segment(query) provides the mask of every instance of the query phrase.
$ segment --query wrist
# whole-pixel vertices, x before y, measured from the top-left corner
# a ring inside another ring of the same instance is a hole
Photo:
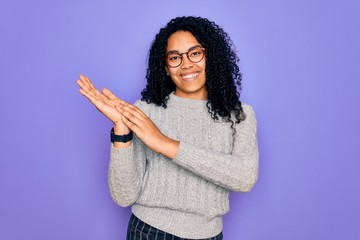
[[[119,135],[125,135],[129,133],[130,133],[131,130],[124,124],[123,123],[121,124],[114,123],[113,129],[114,133],[114,134]]]
[[[175,157],[179,147],[180,143],[180,142],[167,137],[166,138],[163,142],[163,144],[161,144],[162,148],[160,149],[160,153],[165,156],[171,159],[172,159]]]
[[[114,133],[114,128],[112,128],[110,132],[110,138],[112,143],[117,142],[126,143],[132,140],[133,138],[133,133],[131,130],[130,132],[126,134],[118,135]]]

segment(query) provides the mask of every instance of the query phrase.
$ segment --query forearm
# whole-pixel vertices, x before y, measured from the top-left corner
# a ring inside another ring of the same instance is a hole
[[[201,147],[185,142],[181,142],[179,149],[174,159],[174,162],[200,176],[223,187],[236,191],[247,192],[252,188],[257,180],[258,174],[258,160],[259,156],[258,151],[257,133],[255,113],[250,106],[244,106],[244,110],[246,111],[246,119],[242,122],[236,125],[236,132],[233,137],[232,150],[225,152],[215,151],[210,147]]]
[[[175,157],[179,147],[180,143],[180,142],[170,138],[163,135],[158,141],[160,142],[157,145],[156,149],[154,149],[155,151],[171,159],[172,159]]]
[[[208,150],[199,148],[183,142],[180,145],[177,155],[173,158],[173,162],[208,180],[218,185],[231,190],[239,192],[247,192],[251,190],[257,180],[258,172],[258,156],[257,145],[252,147],[254,148],[240,155],[228,155],[219,153],[215,153]]]
[[[139,147],[132,144],[127,148],[119,149],[112,146],[111,149],[111,155],[108,174],[109,189],[114,200],[117,203],[121,206],[128,206],[134,203],[137,199],[141,191],[142,182],[145,169],[145,159],[142,151]]]

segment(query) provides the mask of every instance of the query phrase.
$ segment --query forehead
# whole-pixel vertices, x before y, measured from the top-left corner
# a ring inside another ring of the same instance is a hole
[[[201,45],[193,35],[191,32],[187,31],[178,31],[174,33],[168,38],[167,47],[167,51],[170,51],[175,50],[181,52],[186,51],[190,48],[196,45]]]

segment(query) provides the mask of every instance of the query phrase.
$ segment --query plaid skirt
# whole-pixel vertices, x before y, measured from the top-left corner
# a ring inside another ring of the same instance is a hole
[[[165,232],[151,226],[138,219],[133,213],[130,219],[127,232],[127,240],[191,240],[189,239],[181,238]],[[211,238],[203,239],[204,240],[222,240],[223,238],[223,234],[221,233],[216,236]]]

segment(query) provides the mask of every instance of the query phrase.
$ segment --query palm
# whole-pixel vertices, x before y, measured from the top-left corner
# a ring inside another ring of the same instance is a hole
[[[121,121],[121,114],[116,110],[115,106],[121,102],[121,100],[108,90],[104,88],[103,93],[102,93],[96,89],[89,79],[84,76],[80,76],[80,80],[76,81],[80,87],[80,93],[84,95],[98,110],[113,122],[115,123]]]

